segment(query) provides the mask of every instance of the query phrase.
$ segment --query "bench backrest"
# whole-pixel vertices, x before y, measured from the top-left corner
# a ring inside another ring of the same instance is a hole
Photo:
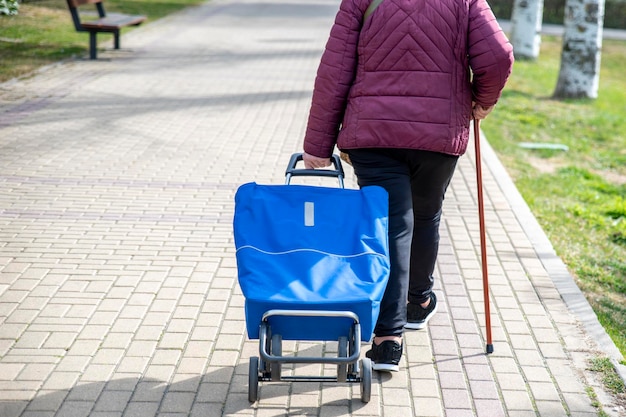
[[[82,5],[90,4],[94,4],[100,18],[105,17],[106,13],[103,4],[103,0],[67,0],[67,2],[72,18],[75,28],[79,32],[84,30],[81,25],[80,16],[79,12],[77,8]]]
[[[78,7],[82,5],[91,4],[102,3],[103,0],[67,0],[69,6],[74,8]]]

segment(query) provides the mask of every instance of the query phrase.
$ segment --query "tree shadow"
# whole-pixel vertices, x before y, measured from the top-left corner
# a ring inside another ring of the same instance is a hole
[[[248,401],[248,375],[249,363],[247,358],[242,358],[239,364],[234,366],[214,367],[204,374],[178,379],[174,376],[172,383],[148,376],[140,376],[89,382],[79,382],[68,389],[42,390],[31,399],[0,400],[0,417],[16,417],[27,416],[88,417],[94,415],[146,417],[161,415],[179,415],[208,417],[234,414],[248,410],[262,409],[269,416],[274,409],[277,415],[318,415],[320,407],[325,407],[324,415],[333,416],[345,415],[348,410],[358,410],[366,405],[361,402],[359,383],[314,382],[284,381],[259,383],[259,400],[253,404]],[[350,387],[353,395],[347,390],[345,399],[337,399],[336,393],[330,396],[329,401],[312,405],[292,405],[280,398],[295,395],[309,396],[336,387]],[[302,356],[310,356],[315,348],[308,348],[297,352]],[[374,373],[372,384],[378,383],[379,377]],[[285,372],[292,372],[291,367],[286,367]]]

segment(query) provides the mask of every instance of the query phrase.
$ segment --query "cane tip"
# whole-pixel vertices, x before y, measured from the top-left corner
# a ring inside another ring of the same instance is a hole
[[[494,352],[494,348],[493,344],[487,344],[486,347],[486,353],[489,354],[493,353]]]

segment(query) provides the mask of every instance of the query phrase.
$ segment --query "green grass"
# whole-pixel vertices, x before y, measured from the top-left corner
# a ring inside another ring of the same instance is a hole
[[[551,99],[558,75],[561,49],[560,39],[544,37],[540,56],[537,61],[516,61],[512,76],[494,113],[480,125],[560,256],[564,261],[597,314],[600,321],[625,357],[626,354],[626,86],[623,69],[626,64],[626,41],[604,41],[598,100],[573,100],[557,101]],[[523,149],[519,142],[554,143],[567,145],[568,151]]]
[[[611,393],[618,395],[626,393],[624,382],[616,371],[609,358],[603,357],[598,357],[590,360],[590,370],[591,370],[600,374],[603,384]]]
[[[19,14],[15,16],[0,15],[0,82],[28,74],[37,68],[75,56],[87,56],[89,38],[87,33],[76,33],[65,0],[33,0],[20,4]],[[142,14],[147,16],[149,20],[155,20],[188,6],[202,3],[202,0],[176,0],[162,1],[140,0],[105,0],[106,12],[118,12],[130,14]],[[101,34],[98,41],[107,42],[110,48],[112,36],[108,34]],[[84,6],[80,9],[90,12],[95,8]],[[126,28],[123,33],[134,29]]]

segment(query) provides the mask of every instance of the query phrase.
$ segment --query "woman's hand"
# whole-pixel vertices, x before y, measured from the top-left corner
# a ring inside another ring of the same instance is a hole
[[[479,104],[475,103],[473,104],[472,115],[473,119],[477,120],[481,120],[486,118],[489,113],[493,110],[495,106],[488,107],[484,107]]]
[[[308,154],[304,151],[303,157],[304,164],[306,169],[313,169],[326,167],[331,165],[331,161],[330,158],[321,158]]]

